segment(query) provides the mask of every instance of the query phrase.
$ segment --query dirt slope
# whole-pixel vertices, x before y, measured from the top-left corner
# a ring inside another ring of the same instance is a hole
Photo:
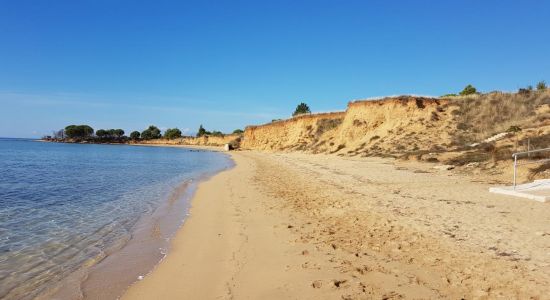
[[[346,111],[341,113],[317,114],[296,117],[283,121],[257,126],[250,126],[246,128],[242,147],[247,149],[270,150],[300,150],[316,153],[335,153],[351,155],[374,155],[386,153],[394,153],[406,151],[427,150],[440,146],[447,147],[451,145],[452,141],[451,135],[456,129],[451,111],[457,107],[448,105],[448,101],[432,98],[403,96],[372,101],[357,101],[349,103]]]

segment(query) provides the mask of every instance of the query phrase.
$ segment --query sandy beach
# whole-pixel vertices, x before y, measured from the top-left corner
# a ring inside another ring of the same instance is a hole
[[[550,294],[550,205],[487,193],[489,184],[449,172],[433,170],[430,164],[375,158],[343,158],[329,155],[275,154],[243,151],[231,153],[236,166],[215,176],[199,186],[192,203],[191,215],[173,240],[169,254],[154,271],[129,289],[121,299],[309,299],[494,298],[548,299]]]

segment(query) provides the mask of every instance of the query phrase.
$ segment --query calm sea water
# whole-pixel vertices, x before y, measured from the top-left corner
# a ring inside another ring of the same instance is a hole
[[[143,147],[116,145],[91,145],[46,143],[24,140],[0,139],[0,298],[11,299],[26,299],[35,297],[57,283],[61,282],[71,274],[104,258],[112,247],[130,240],[137,223],[145,217],[154,215],[155,211],[170,199],[183,182],[189,182],[215,173],[232,165],[230,159],[222,153],[186,150],[181,148]]]

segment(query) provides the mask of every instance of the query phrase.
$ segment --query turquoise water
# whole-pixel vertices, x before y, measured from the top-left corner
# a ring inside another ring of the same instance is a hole
[[[0,298],[11,299],[24,299],[33,298],[88,264],[104,258],[112,246],[131,240],[134,229],[139,220],[152,214],[174,194],[175,190],[184,182],[191,182],[232,166],[231,161],[225,154],[203,151],[196,151],[179,148],[114,145],[96,145],[45,143],[25,140],[0,139]]]

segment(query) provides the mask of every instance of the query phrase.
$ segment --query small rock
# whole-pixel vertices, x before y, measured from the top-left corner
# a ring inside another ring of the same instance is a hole
[[[302,253],[302,255],[309,255],[309,251],[307,250],[303,250]]]
[[[316,282],[315,280],[312,284],[312,287],[315,288],[321,288],[322,284],[322,282],[318,280]]]

